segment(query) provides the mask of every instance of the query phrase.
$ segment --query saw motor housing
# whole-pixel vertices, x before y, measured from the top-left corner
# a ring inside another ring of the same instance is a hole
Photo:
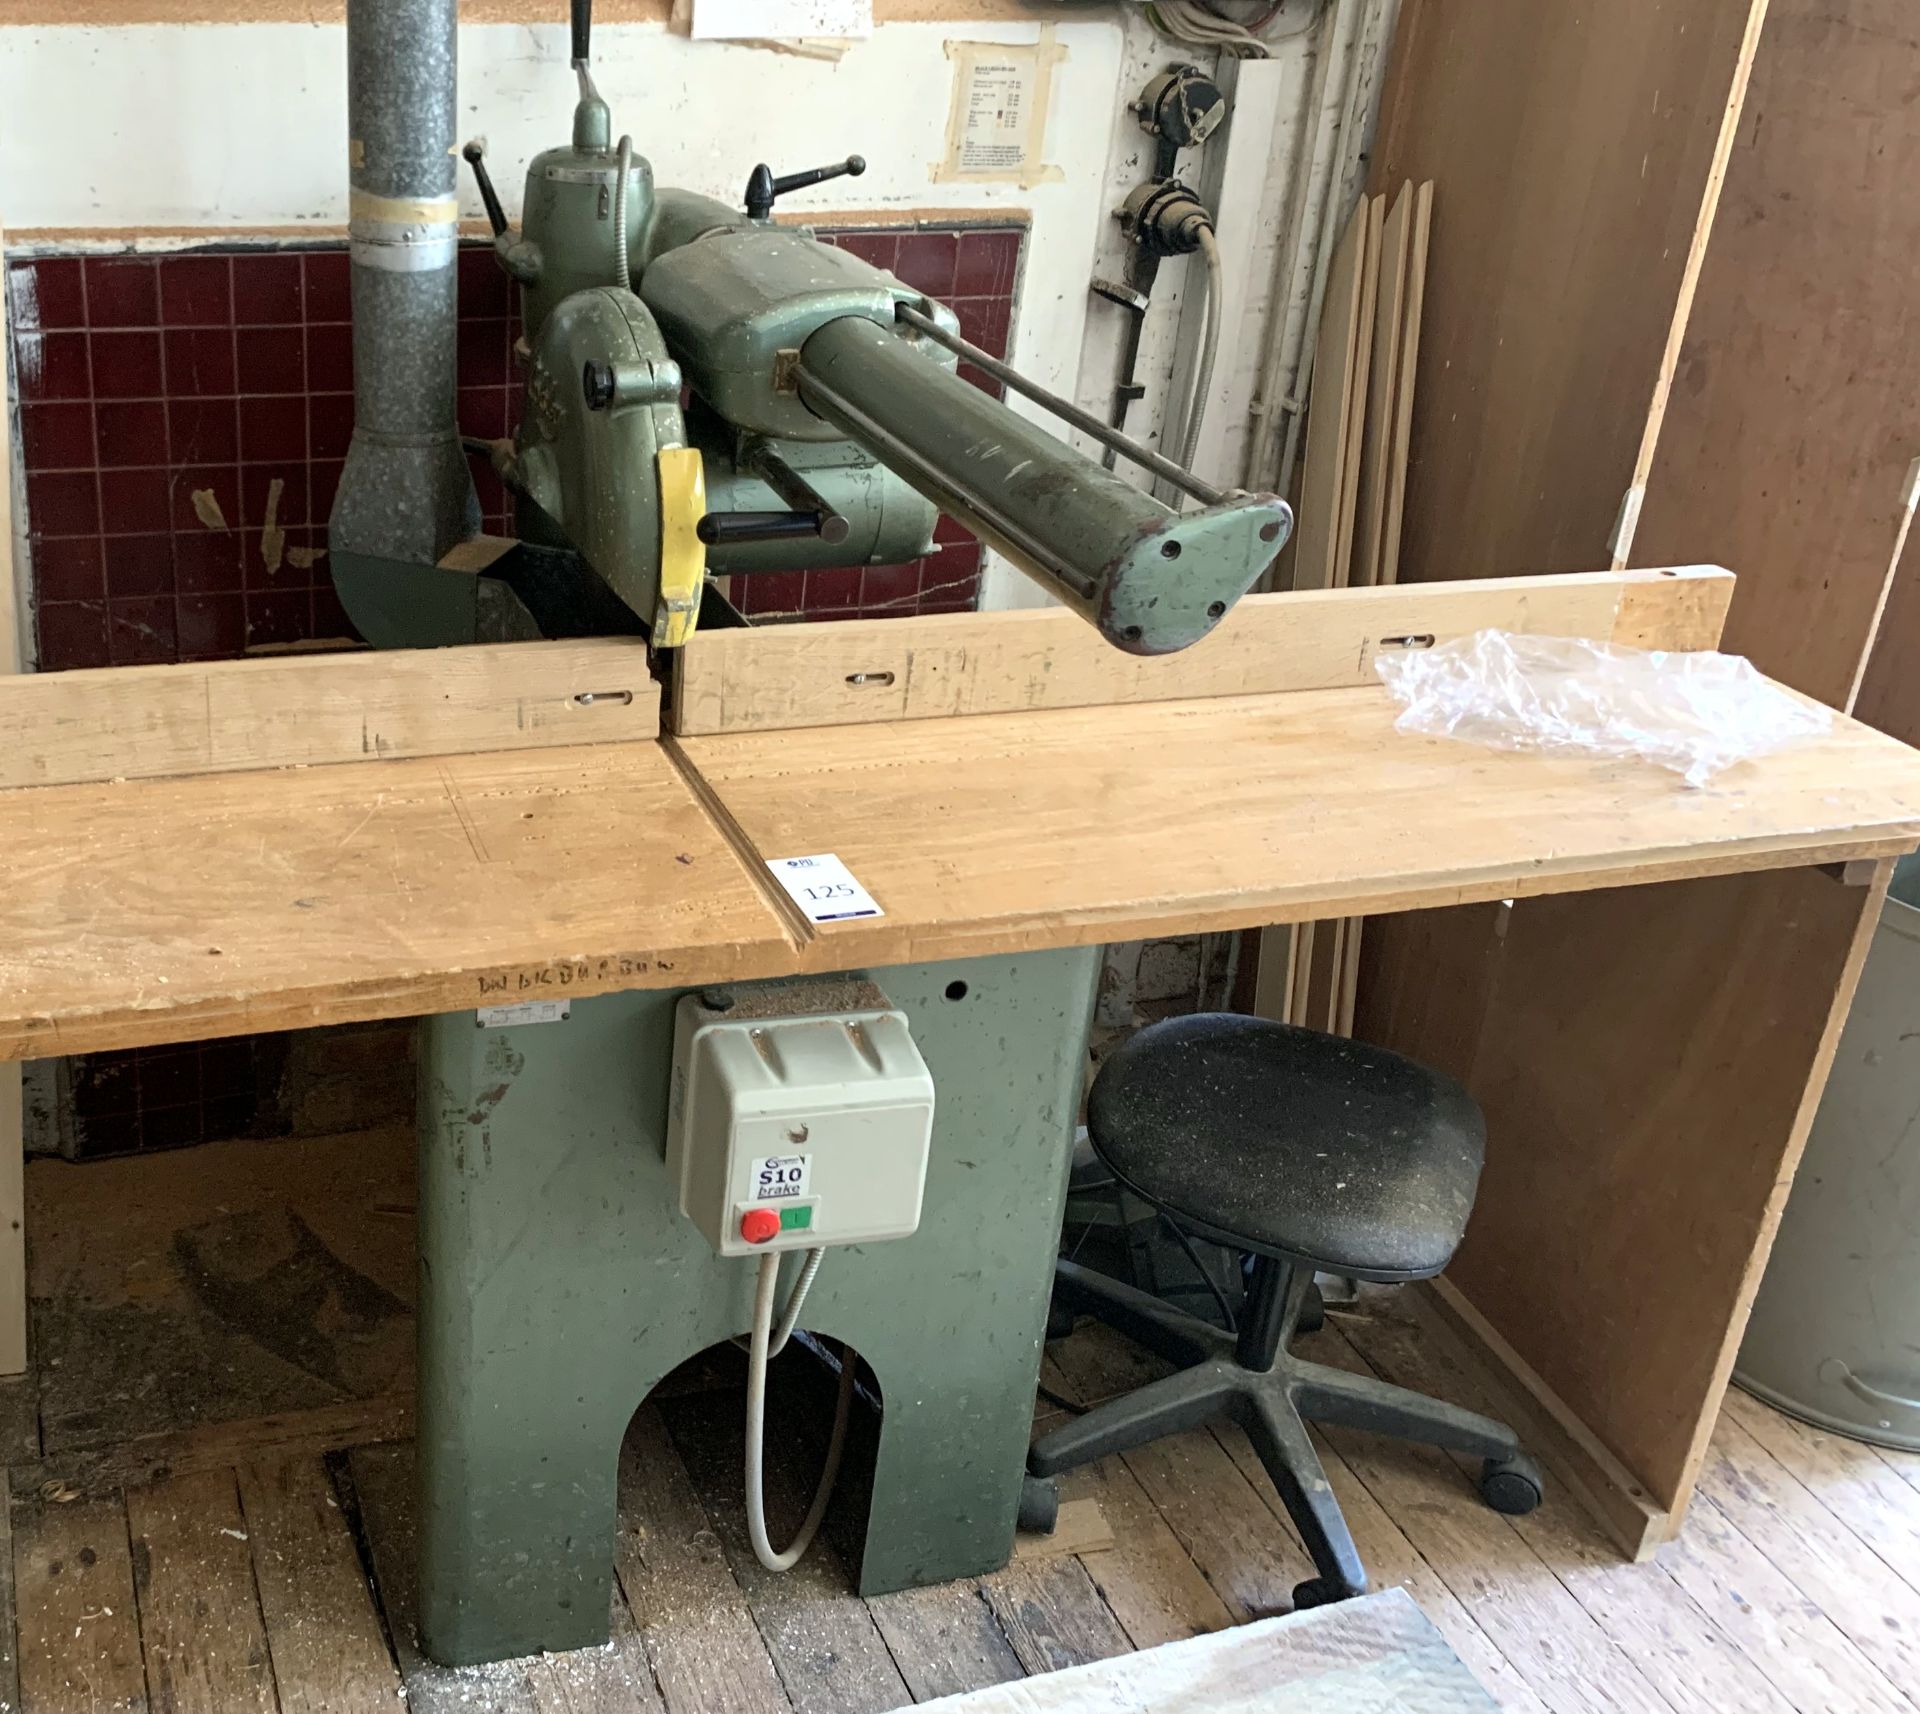
[[[528,168],[522,229],[508,228],[475,145],[468,148],[496,227],[495,253],[522,293],[525,400],[517,436],[492,446],[493,463],[515,498],[518,536],[536,546],[571,549],[662,649],[682,645],[696,623],[706,576],[910,561],[929,551],[938,514],[948,512],[1132,653],[1166,653],[1204,637],[1269,566],[1292,528],[1289,508],[1274,495],[1220,494],[1198,511],[1171,509],[957,374],[960,353],[995,363],[960,340],[956,316],[850,252],[770,219],[774,199],[789,188],[864,168],[858,158],[780,180],[756,167],[741,211],[696,193],[655,187],[649,163],[612,139],[609,110],[586,83],[569,145],[541,153]]]

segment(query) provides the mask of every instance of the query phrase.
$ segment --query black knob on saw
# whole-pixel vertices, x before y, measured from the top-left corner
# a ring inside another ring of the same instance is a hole
[[[483,140],[476,139],[467,143],[462,151],[463,157],[473,170],[492,231],[497,237],[507,231],[509,223],[484,163],[485,145]]]
[[[571,0],[571,62],[576,68],[589,60],[592,22],[592,0]]]
[[[746,213],[750,219],[764,220],[770,217],[775,201],[782,195],[841,176],[861,176],[867,168],[864,158],[855,154],[841,162],[776,177],[766,163],[757,164],[748,178],[744,200]]]
[[[695,529],[698,539],[707,546],[819,538],[834,546],[846,539],[849,525],[836,514],[807,511],[744,511],[727,513],[707,513],[699,519]]]

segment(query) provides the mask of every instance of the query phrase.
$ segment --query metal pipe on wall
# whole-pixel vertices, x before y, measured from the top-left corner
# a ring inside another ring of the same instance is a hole
[[[348,47],[355,428],[329,530],[342,597],[357,620],[381,569],[368,561],[432,567],[453,544],[479,531],[478,504],[456,427],[456,370],[458,217],[456,122],[457,0],[348,0]]]

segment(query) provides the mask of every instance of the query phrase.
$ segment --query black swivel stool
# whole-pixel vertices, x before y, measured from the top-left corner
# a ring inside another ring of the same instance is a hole
[[[1484,1157],[1485,1120],[1457,1083],[1387,1051],[1302,1028],[1226,1013],[1171,1020],[1140,1031],[1105,1062],[1088,1097],[1088,1133],[1095,1151],[1121,1184],[1189,1230],[1254,1256],[1237,1337],[1064,1258],[1056,1265],[1055,1306],[1091,1314],[1182,1366],[1178,1372],[1096,1408],[1032,1446],[1028,1469],[1039,1479],[1223,1416],[1243,1426],[1286,1505],[1319,1574],[1293,1592],[1297,1607],[1363,1594],[1367,1576],[1304,1426],[1309,1420],[1371,1430],[1482,1457],[1481,1497],[1503,1513],[1530,1512],[1542,1498],[1540,1474],[1506,1425],[1384,1382],[1302,1360],[1287,1352],[1316,1270],[1385,1283],[1432,1277],[1447,1265],[1465,1229]]]

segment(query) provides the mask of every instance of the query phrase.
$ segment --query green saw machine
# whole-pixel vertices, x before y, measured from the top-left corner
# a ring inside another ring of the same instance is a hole
[[[652,991],[424,1019],[420,1077],[420,1623],[427,1652],[456,1665],[606,1640],[619,1448],[633,1411],[688,1356],[732,1338],[750,1346],[746,1506],[755,1549],[771,1567],[793,1563],[817,1527],[854,1411],[879,1410],[858,1580],[868,1594],[983,1573],[1006,1563],[1023,1501],[1026,1444],[1100,957],[1088,948],[688,992]],[[1218,490],[963,341],[952,313],[847,252],[770,219],[780,196],[864,167],[859,158],[783,177],[755,166],[739,207],[655,184],[591,81],[589,3],[573,4],[574,134],[528,167],[522,228],[511,229],[476,143],[465,148],[523,313],[524,410],[513,440],[463,444],[455,423],[456,0],[351,0],[348,9],[356,428],[329,535],[341,600],[370,643],[391,648],[595,633],[646,636],[662,671],[697,625],[744,624],[708,579],[782,569],[905,562],[929,550],[938,513],[951,515],[1130,653],[1169,653],[1204,637],[1274,560],[1292,525],[1279,497]],[[828,1464],[806,1528],[783,1553],[767,1541],[758,1483],[766,1361],[802,1323],[840,1380]],[[957,374],[962,359],[1199,504],[1170,509]],[[468,457],[486,455],[515,497],[517,540],[481,543]],[[1160,196],[1137,242],[1177,249],[1205,214],[1191,198]]]

